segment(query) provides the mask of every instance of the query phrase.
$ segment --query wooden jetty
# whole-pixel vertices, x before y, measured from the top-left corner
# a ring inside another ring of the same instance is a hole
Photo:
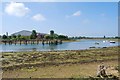
[[[62,44],[62,40],[43,40],[45,39],[41,40],[33,39],[35,40],[1,40],[3,41],[0,41],[6,45],[7,44],[11,45],[14,44],[16,45],[17,44],[21,44],[19,45],[23,44],[27,45],[28,44],[32,44],[30,45],[34,44],[37,44],[42,43],[42,45],[49,44],[49,45],[56,44],[54,45]]]

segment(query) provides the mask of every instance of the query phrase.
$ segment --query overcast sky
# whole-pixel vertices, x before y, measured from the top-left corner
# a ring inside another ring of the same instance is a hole
[[[2,31],[0,34],[5,34],[7,31],[10,35],[11,34],[15,32],[23,30],[27,30],[32,31],[33,29],[37,31],[38,32],[45,33],[49,33],[50,30],[54,30],[56,33],[71,36],[113,36],[117,36],[118,34],[118,3],[116,2],[50,2],[52,3],[48,2],[44,3],[45,2],[18,2],[20,3],[12,2],[2,2],[2,8],[0,4],[1,9],[0,16],[2,16]]]

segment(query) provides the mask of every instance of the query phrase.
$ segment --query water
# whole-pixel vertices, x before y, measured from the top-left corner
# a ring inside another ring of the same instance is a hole
[[[63,44],[55,45],[51,45],[45,44],[44,47],[41,43],[37,45],[38,44],[31,44],[33,45],[29,44],[27,45],[23,44],[19,45],[21,44],[18,44],[14,45],[16,44],[8,45],[10,44],[4,45],[6,44],[0,44],[0,52],[7,52],[16,51],[14,52],[23,51],[45,51],[60,50],[80,50],[89,49],[89,47],[95,47],[99,48],[103,47],[118,46],[118,42],[114,43],[110,43],[109,41],[105,42],[102,41],[104,40],[82,40],[78,42],[64,42]],[[95,42],[99,42],[99,46],[98,44],[95,44]]]

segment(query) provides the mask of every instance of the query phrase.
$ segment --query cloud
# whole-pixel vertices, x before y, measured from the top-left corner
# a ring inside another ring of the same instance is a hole
[[[66,15],[65,17],[67,18],[74,17],[81,16],[81,11],[78,11],[74,12],[74,13],[70,15]]]
[[[5,8],[5,12],[10,15],[17,16],[21,17],[26,15],[26,14],[31,10],[22,3],[10,2],[12,3],[7,4]]]
[[[72,14],[74,15],[71,16],[80,16],[82,14],[80,13],[82,12],[78,11]]]
[[[37,14],[33,16],[32,19],[38,21],[45,21],[47,19],[41,14]]]

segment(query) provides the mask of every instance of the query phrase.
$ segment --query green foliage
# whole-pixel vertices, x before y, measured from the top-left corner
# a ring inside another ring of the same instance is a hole
[[[30,34],[30,39],[36,39],[37,37],[37,32],[34,30],[33,29],[31,36]]]
[[[54,31],[52,29],[50,32],[50,35],[54,35]]]
[[[120,37],[117,36],[114,38],[119,39],[120,39]]]
[[[68,39],[68,36],[60,35],[58,35],[58,39]]]
[[[12,37],[14,40],[17,36],[13,34]]]
[[[50,34],[49,36],[48,34],[44,36],[46,40],[47,39],[50,39]]]
[[[28,36],[21,36],[19,40],[27,40],[31,38]]]
[[[20,33],[17,37],[19,40],[21,37]]]
[[[19,34],[20,35],[17,35],[13,34],[13,35],[6,37],[8,36],[4,35],[2,37],[3,39],[14,40],[22,40],[35,39],[37,38],[37,34],[36,30],[33,30],[31,35],[29,36],[23,36]],[[57,39],[65,40],[69,39],[68,36],[55,34],[53,30],[51,30],[50,33],[50,35],[48,34],[43,37],[43,38],[52,40]]]
[[[7,37],[8,36],[4,35],[3,34],[2,39],[7,39]]]
[[[8,39],[12,39],[12,36],[8,36]]]
[[[54,39],[58,39],[67,40],[68,38],[68,36],[55,34],[50,35],[46,34],[48,35],[45,35],[45,39],[49,39],[53,40]]]
[[[56,34],[50,35],[50,38],[53,39],[57,39],[58,37],[58,35]]]
[[[54,39],[58,39],[58,35],[57,34],[49,35],[47,35],[49,34],[45,35],[45,39],[49,39],[53,40]]]

